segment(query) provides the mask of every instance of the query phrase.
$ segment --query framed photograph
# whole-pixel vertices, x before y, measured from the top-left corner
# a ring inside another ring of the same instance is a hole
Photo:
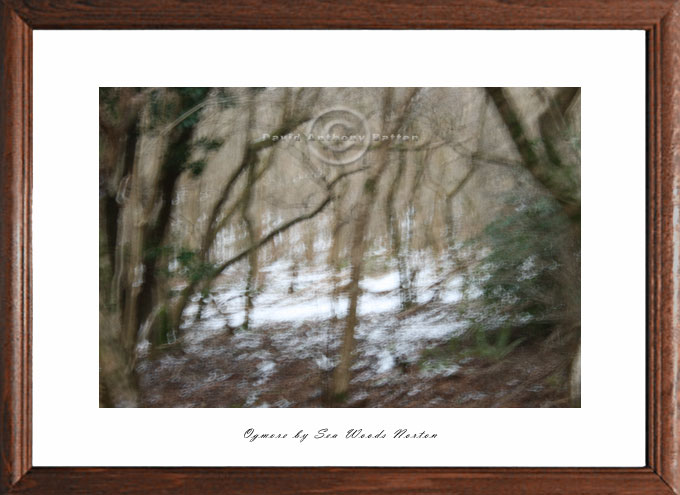
[[[2,40],[0,209],[2,350],[2,493],[365,493],[679,493],[679,385],[680,166],[678,162],[680,3],[673,1],[571,1],[529,5],[494,1],[331,5],[321,2],[285,3],[99,2],[95,5],[1,1]]]

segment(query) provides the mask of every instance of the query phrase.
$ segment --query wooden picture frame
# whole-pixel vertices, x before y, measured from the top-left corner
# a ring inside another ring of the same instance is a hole
[[[238,3],[202,0],[103,0],[93,1],[0,0],[0,242],[1,396],[1,432],[0,493],[62,493],[201,493],[369,493],[564,494],[680,494],[680,221],[680,0],[436,0],[427,3],[348,0],[341,6],[319,0],[286,1],[275,3],[247,0]],[[239,29],[244,28],[377,29],[639,29],[647,32],[647,435],[647,467],[638,468],[306,468],[32,468],[31,335],[32,313],[31,260],[32,106],[32,33],[34,29]]]

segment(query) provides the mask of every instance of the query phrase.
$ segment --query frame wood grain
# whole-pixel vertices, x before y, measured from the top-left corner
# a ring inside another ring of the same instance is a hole
[[[369,493],[562,494],[680,494],[680,0],[410,0],[346,1],[340,6],[324,0],[270,2],[247,0],[235,4],[213,0],[0,0],[0,326],[0,393],[3,402],[0,411],[0,493],[52,494],[245,493]],[[245,28],[512,29],[645,29],[648,46],[648,156],[647,237],[648,429],[647,467],[627,469],[369,468],[223,468],[201,469],[152,468],[32,468],[31,463],[31,181],[32,29],[114,29],[236,29]]]

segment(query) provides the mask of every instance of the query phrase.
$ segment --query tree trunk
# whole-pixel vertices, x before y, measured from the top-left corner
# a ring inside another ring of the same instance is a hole
[[[399,278],[399,290],[401,309],[404,310],[408,309],[413,303],[411,294],[407,255],[403,250],[401,224],[396,205],[397,195],[406,164],[406,155],[404,151],[399,151],[397,170],[392,182],[386,198],[386,207],[388,222],[388,231],[390,235],[391,250],[391,254],[397,263]]]
[[[247,175],[246,188],[245,194],[246,198],[244,202],[242,215],[246,226],[247,237],[249,245],[255,244],[259,236],[259,230],[256,225],[256,218],[251,211],[254,194],[255,168],[255,164],[252,164],[249,168]],[[257,288],[258,262],[258,249],[253,249],[248,256],[248,271],[245,292],[245,313],[243,325],[243,329],[247,330],[249,327],[251,313],[254,307],[254,299]]]
[[[356,215],[354,226],[350,255],[351,261],[351,274],[348,288],[349,302],[348,314],[346,318],[339,363],[334,372],[331,400],[338,402],[345,400],[349,388],[351,363],[354,346],[354,335],[358,320],[357,313],[360,291],[359,283],[362,277],[363,261],[366,244],[366,233],[371,217],[378,191],[378,184],[385,169],[389,162],[389,150],[386,142],[378,148],[376,154],[376,166],[364,183],[358,205],[355,209]],[[382,135],[395,134],[402,126],[408,110],[417,92],[412,92],[406,103],[402,114],[394,126],[389,126],[391,112],[393,108],[394,96],[394,88],[386,88],[382,106]]]
[[[565,217],[569,220],[569,228],[559,256],[561,280],[559,288],[562,310],[561,326],[566,329],[578,328],[580,320],[580,189],[580,153],[569,157],[558,144],[565,141],[566,123],[566,111],[573,100],[578,94],[578,88],[562,88],[538,120],[542,146],[538,149],[530,143],[523,125],[510,100],[501,88],[487,88],[486,90],[509,132],[526,168],[547,193],[559,204]],[[580,368],[580,345],[578,359],[574,361]]]
[[[564,180],[559,167],[564,164],[564,160],[560,160],[551,154],[557,152],[553,144],[549,144],[555,136],[542,136],[543,144],[546,151],[546,158],[541,157],[529,140],[519,116],[506,96],[502,88],[485,88],[488,94],[510,134],[526,168],[532,175],[553,197],[561,206],[565,214],[571,221],[580,222],[580,197],[578,184],[574,184]],[[544,115],[549,115],[552,109],[548,109]],[[566,109],[566,104],[562,103],[562,107]],[[573,97],[576,93],[569,92]],[[540,127],[545,128],[545,123]]]
[[[332,316],[334,320],[337,319],[337,307],[340,294],[340,275],[341,267],[340,258],[341,240],[345,223],[343,216],[343,211],[340,203],[337,199],[334,203],[331,246],[329,252],[328,261],[332,274],[332,285],[331,300]],[[338,197],[342,197],[346,191],[347,187],[339,193]]]
[[[354,334],[357,323],[357,313],[360,291],[359,283],[362,275],[363,259],[365,248],[365,234],[369,223],[372,201],[375,195],[375,177],[369,177],[364,184],[364,192],[357,208],[357,217],[354,227],[350,254],[351,266],[350,282],[348,286],[349,306],[346,318],[339,364],[334,373],[333,386],[333,401],[343,401],[348,390],[350,379],[350,367],[354,344]],[[381,159],[384,160],[387,155],[383,150]]]
[[[134,347],[125,337],[122,325],[122,309],[127,297],[127,290],[115,283],[118,270],[117,261],[120,257],[117,252],[128,183],[133,172],[139,135],[141,99],[136,90],[127,88],[116,94],[112,92],[108,95],[117,98],[118,113],[113,115],[106,111],[106,90],[100,91],[100,133],[102,140],[100,157],[100,262],[99,303],[100,307],[99,328],[100,407],[135,407],[138,402],[137,380],[134,369]]]

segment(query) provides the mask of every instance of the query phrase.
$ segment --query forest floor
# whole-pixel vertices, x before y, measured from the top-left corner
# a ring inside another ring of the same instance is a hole
[[[178,342],[156,351],[143,350],[138,370],[143,407],[328,407],[327,396],[344,326],[346,299],[332,299],[328,273],[321,271],[292,272],[289,266],[273,265],[262,271],[267,279],[266,289],[257,296],[248,329],[231,330],[243,323],[243,287],[221,286],[203,310],[201,320],[194,320],[199,307],[195,302],[188,312],[189,319]],[[568,407],[568,360],[564,345],[555,341],[521,345],[504,356],[480,356],[454,345],[462,329],[455,319],[455,303],[460,297],[458,280],[452,279],[434,289],[435,272],[423,269],[415,280],[419,303],[412,311],[400,312],[397,273],[389,272],[363,280],[359,310],[360,322],[355,333],[355,352],[349,393],[341,407]]]

